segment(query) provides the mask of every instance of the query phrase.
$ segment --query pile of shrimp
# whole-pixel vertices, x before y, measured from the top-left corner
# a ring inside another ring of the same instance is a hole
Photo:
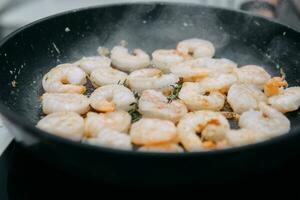
[[[255,65],[238,66],[235,62],[224,58],[213,58],[215,54],[215,47],[211,42],[201,39],[194,38],[180,41],[175,49],[163,49],[155,50],[151,56],[141,49],[136,49],[130,52],[125,45],[116,46],[110,51],[103,47],[98,48],[99,56],[85,57],[73,63],[63,64],[54,67],[43,77],[42,84],[45,92],[41,98],[43,112],[45,116],[37,123],[37,127],[52,134],[92,145],[128,150],[159,152],[167,152],[204,151],[228,148],[259,142],[288,133],[291,127],[289,119],[283,114],[299,109],[300,103],[300,87],[289,87],[283,76],[273,77],[262,67]],[[91,94],[87,96],[87,86],[88,82],[94,87]],[[230,120],[237,120],[238,128],[230,126]]]

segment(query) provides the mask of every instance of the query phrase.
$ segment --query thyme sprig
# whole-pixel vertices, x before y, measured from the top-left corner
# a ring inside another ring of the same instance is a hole
[[[171,93],[167,98],[168,99],[168,103],[170,103],[174,100],[178,99],[178,96],[183,84],[183,82],[179,81],[181,82],[176,83],[175,85],[171,85],[172,88]]]
[[[128,112],[131,116],[132,120],[132,124],[133,123],[141,119],[142,116],[141,113],[138,112],[138,103],[137,103],[140,97],[138,93],[134,92],[134,97],[136,98],[137,102],[131,103],[130,106],[132,106],[132,110],[131,108]]]

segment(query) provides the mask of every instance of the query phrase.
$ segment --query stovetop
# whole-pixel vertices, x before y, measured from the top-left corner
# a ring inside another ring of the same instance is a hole
[[[45,200],[64,199],[94,199],[95,196],[99,197],[107,193],[111,196],[119,195],[119,191],[129,191],[137,189],[151,189],[151,193],[153,193],[154,189],[170,189],[175,190],[180,187],[180,191],[195,189],[199,191],[204,191],[211,186],[188,185],[169,188],[133,188],[126,186],[120,186],[98,182],[94,182],[70,175],[68,175],[57,169],[51,168],[45,163],[34,158],[30,155],[22,148],[13,141],[0,159],[0,200]],[[286,185],[291,183],[297,186],[300,179],[300,157],[298,157],[290,160],[278,169],[270,169],[270,173],[256,174],[248,174],[238,180],[226,183],[227,187],[232,189],[237,189],[237,185],[247,184],[250,190],[248,191],[254,191],[256,186],[269,187],[274,187],[283,189]],[[288,192],[298,193],[298,190],[293,190]]]

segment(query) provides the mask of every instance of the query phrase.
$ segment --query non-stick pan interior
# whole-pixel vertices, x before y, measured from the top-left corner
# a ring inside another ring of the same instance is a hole
[[[41,114],[41,110],[39,97],[42,93],[41,81],[42,77],[50,68],[62,63],[73,62],[84,56],[96,55],[98,46],[104,46],[110,48],[117,44],[122,40],[127,40],[130,49],[138,47],[143,49],[150,53],[155,49],[174,48],[177,42],[183,39],[194,37],[202,38],[212,41],[217,49],[216,57],[232,59],[240,65],[251,64],[261,65],[273,75],[280,75],[280,68],[283,69],[291,86],[299,85],[300,61],[300,34],[283,26],[264,19],[232,11],[213,8],[209,8],[196,5],[174,4],[133,4],[108,7],[100,7],[71,12],[46,19],[26,27],[7,39],[0,47],[0,101],[14,113],[33,123],[37,122]],[[300,115],[296,112],[288,114],[294,128],[300,119]]]

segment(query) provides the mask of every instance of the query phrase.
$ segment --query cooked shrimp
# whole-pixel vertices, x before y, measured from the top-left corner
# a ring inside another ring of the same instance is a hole
[[[75,63],[76,64],[88,74],[89,74],[96,69],[110,67],[111,65],[111,61],[108,57],[102,56],[96,56],[94,57],[84,57],[80,60]]]
[[[177,139],[177,133],[175,125],[170,121],[166,120],[143,118],[133,124],[132,125],[130,132],[131,139],[132,143],[139,145],[155,145],[165,143],[175,142]]]
[[[90,138],[85,140],[86,143],[97,146],[101,146],[110,148],[126,150],[130,150],[132,149],[132,145],[130,140],[130,136],[128,135],[114,130],[108,129],[104,128],[106,129],[101,130],[97,136],[96,138]]]
[[[178,133],[180,142],[183,144],[184,148],[188,151],[202,151],[208,148],[215,148],[214,143],[221,141],[225,139],[226,133],[229,129],[229,124],[226,118],[221,114],[217,112],[209,111],[198,111],[196,112],[191,112],[185,115],[179,122],[177,128]],[[208,143],[203,140],[208,140]],[[202,136],[198,136],[199,133]]]
[[[242,128],[250,129],[259,133],[261,133],[261,137],[267,139],[272,137],[281,135],[289,132],[290,128],[290,122],[288,118],[280,112],[273,108],[261,102],[260,104],[259,102],[259,111],[257,111],[251,110],[243,113],[240,118],[239,122],[239,126]]]
[[[206,40],[195,38],[190,39],[184,40],[178,43],[177,47],[177,51],[182,54],[182,55],[187,56],[190,54],[191,54],[196,58],[203,57],[207,57],[211,58],[214,56],[215,52],[215,48],[212,43]]]
[[[135,49],[133,52],[134,55],[129,54],[128,49],[122,46],[117,46],[112,49],[111,54],[111,58],[113,66],[123,71],[130,72],[140,69],[145,68],[150,65],[150,59],[149,55],[142,50],[140,49]]]
[[[198,64],[203,67],[205,67],[211,70],[213,74],[229,74],[234,72],[237,68],[237,64],[234,62],[228,59],[224,58],[219,59],[209,58],[200,58],[196,60],[198,60]]]
[[[42,108],[44,113],[46,114],[50,114],[56,112],[64,112],[66,111],[75,112],[79,114],[84,114],[88,112],[90,108],[89,105],[89,101],[87,97],[81,94],[71,93],[44,93],[42,97]]]
[[[261,89],[263,89],[264,86],[271,78],[270,74],[263,69],[262,67],[254,65],[246,65],[235,70],[235,73],[240,83],[250,84],[254,84],[255,85]]]
[[[179,99],[180,99],[185,103],[187,107],[190,111],[203,110],[215,110],[217,111],[223,108],[225,101],[225,96],[221,93],[217,91],[210,91],[210,88],[204,88],[200,83],[186,82],[184,82],[181,90],[179,93]]]
[[[123,111],[115,111],[117,112],[104,113],[100,113],[100,114],[92,112],[89,112],[85,120],[85,136],[88,137],[96,137],[97,135],[102,129],[107,128],[120,132],[125,133],[127,133],[130,127],[131,123],[131,117],[127,112]]]
[[[73,112],[57,112],[48,115],[42,119],[38,122],[37,127],[45,131],[53,134],[56,135],[64,137],[77,141],[81,140],[82,137],[84,133],[84,121],[82,117],[78,114]]]
[[[236,76],[233,74],[215,74],[209,77],[206,77],[200,80],[199,82],[203,88],[206,88],[207,90],[214,91],[218,91],[222,93],[224,93],[228,92],[229,89],[237,80]]]
[[[291,87],[284,90],[280,94],[270,97],[269,96],[268,102],[271,106],[284,113],[294,111],[298,109],[300,105],[300,87]]]
[[[152,65],[157,68],[161,70],[165,73],[170,73],[170,67],[176,64],[180,63],[184,61],[184,57],[180,55],[179,55],[177,51],[172,49],[168,50],[159,49],[161,50],[157,50],[152,53]]]
[[[58,67],[53,68],[43,77],[42,84],[45,91],[51,93],[83,93],[87,90],[85,86],[83,86],[86,82],[86,74],[83,70],[76,66],[72,64],[63,64],[61,65],[56,66]]]
[[[262,137],[261,139],[261,134],[256,131],[248,129],[246,129],[242,128],[244,129],[233,130],[229,130],[226,134],[226,140],[229,146],[241,146],[249,144],[252,144],[260,141],[264,139]]]
[[[140,147],[139,149],[138,147],[138,151],[151,152],[168,153],[176,152],[179,153],[184,152],[183,148],[177,144],[175,143],[169,143],[165,144],[151,145],[149,145]]]
[[[144,90],[139,100],[139,112],[145,117],[152,118],[156,118],[168,120],[173,121],[174,123],[178,122],[181,117],[187,113],[187,109],[185,105],[180,101],[179,100],[175,100],[171,102],[168,102],[168,99],[161,92],[153,90]]]
[[[230,105],[234,111],[236,113],[240,114],[248,110],[253,109],[257,109],[258,107],[259,102],[266,102],[267,98],[263,92],[258,88],[254,85],[250,84],[235,84],[228,90],[227,100]]]
[[[282,91],[283,87],[289,86],[288,85],[288,83],[281,77],[274,77],[268,81],[267,82],[264,86],[264,92],[268,98],[269,97],[272,96],[277,95]]]
[[[149,69],[143,69],[135,71],[131,73],[130,74],[127,79],[128,84],[131,89],[135,91],[140,92],[147,89],[157,89],[155,90],[163,89],[175,84],[179,81],[179,79],[176,75],[172,74],[163,74],[161,70],[152,68],[147,68]]]
[[[105,68],[101,68],[93,70],[90,76],[90,79],[95,87],[99,87],[100,86],[113,84],[124,83],[128,75],[125,73],[116,69],[110,68],[112,67],[109,67]]]
[[[90,105],[96,110],[100,112],[112,112],[118,110],[123,110],[127,111],[131,109],[132,105],[132,104],[136,102],[136,100],[132,91],[122,85],[118,85],[114,84],[116,85],[108,85],[98,88],[91,94],[90,99]]]

